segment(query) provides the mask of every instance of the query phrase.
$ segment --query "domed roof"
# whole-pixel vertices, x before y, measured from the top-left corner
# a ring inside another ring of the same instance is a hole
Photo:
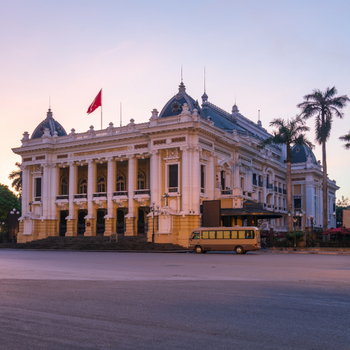
[[[189,106],[189,111],[192,113],[194,109],[198,109],[197,110],[200,115],[200,108],[198,102],[196,101],[190,96],[186,93],[186,88],[182,81],[179,87],[179,92],[168,101],[160,113],[159,118],[162,118],[174,116],[181,114],[183,104],[185,103]]]
[[[317,161],[315,156],[312,151],[308,146],[304,145],[294,145],[292,149],[292,151],[291,160],[292,164],[308,162],[308,157],[311,157],[311,161],[313,164],[317,164]]]
[[[67,134],[64,128],[54,119],[52,115],[53,115],[50,108],[48,110],[46,119],[41,122],[36,128],[32,134],[31,139],[41,138],[44,133],[44,129],[49,129],[51,136],[53,136],[55,132],[57,132],[57,136],[66,136]]]

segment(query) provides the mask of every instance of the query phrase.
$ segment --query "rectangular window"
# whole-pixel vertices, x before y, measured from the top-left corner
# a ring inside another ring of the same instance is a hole
[[[209,237],[209,232],[207,231],[202,231],[202,239],[208,239]]]
[[[294,201],[294,208],[296,209],[300,209],[302,208],[301,203],[301,199],[299,198],[295,198]]]
[[[237,239],[237,231],[231,231],[231,238],[233,239]]]
[[[219,239],[223,239],[224,237],[224,231],[216,231],[216,238]]]
[[[209,231],[209,239],[215,239],[215,231]]]
[[[35,181],[35,198],[42,198],[41,197],[41,178],[36,178]],[[41,199],[37,199],[39,200]]]
[[[204,193],[205,191],[205,170],[204,172],[205,168],[204,165],[201,165],[201,193]]]
[[[222,190],[225,190],[226,186],[225,188],[225,171],[221,171],[220,175],[221,185]]]
[[[245,235],[246,231],[242,230],[239,230],[238,233],[238,239],[245,239]]]
[[[178,192],[178,164],[173,164],[168,166],[170,167],[168,168],[169,172],[169,192]]]
[[[230,231],[223,231],[224,233],[224,237],[222,238],[226,239],[230,239]]]
[[[254,231],[252,230],[247,230],[245,234],[245,238],[248,239],[254,239]]]

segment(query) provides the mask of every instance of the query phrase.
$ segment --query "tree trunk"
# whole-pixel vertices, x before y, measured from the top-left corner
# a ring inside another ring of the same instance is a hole
[[[328,195],[327,180],[327,171],[326,152],[326,143],[322,141],[322,152],[323,172],[323,231],[327,230],[328,226],[328,205],[327,199]]]
[[[289,161],[287,158],[287,211],[290,212],[290,216],[287,217],[288,221],[288,232],[291,232],[293,229],[293,225],[292,198],[292,190],[291,171],[291,162],[290,158]]]

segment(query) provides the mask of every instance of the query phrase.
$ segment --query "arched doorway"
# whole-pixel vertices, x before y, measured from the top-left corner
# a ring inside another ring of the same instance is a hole
[[[83,236],[85,232],[85,217],[87,214],[87,212],[85,211],[79,211],[78,214],[77,231],[77,235],[81,235]]]
[[[148,228],[147,215],[150,211],[150,208],[148,207],[140,207],[138,211],[138,235],[147,235]]]
[[[124,235],[126,227],[125,226],[125,219],[126,209],[118,209],[117,212],[117,217],[116,230],[117,234],[122,235]]]
[[[68,211],[61,211],[60,214],[59,232],[59,236],[65,236],[65,234],[67,230],[67,223],[66,218],[68,215]]]
[[[105,220],[104,216],[106,215],[106,211],[105,209],[101,209],[97,211],[96,231],[96,235],[103,235],[105,231]]]

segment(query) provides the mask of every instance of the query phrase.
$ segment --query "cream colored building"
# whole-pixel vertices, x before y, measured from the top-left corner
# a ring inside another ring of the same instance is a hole
[[[60,235],[73,236],[78,235],[93,236],[97,234],[109,235],[115,233],[132,236],[145,234],[151,240],[154,229],[156,242],[169,242],[187,246],[189,234],[192,229],[201,225],[201,204],[203,200],[221,200],[221,208],[230,214],[222,217],[222,225],[233,225],[258,224],[262,227],[285,231],[287,222],[285,150],[274,146],[260,151],[257,146],[261,140],[270,136],[262,126],[260,120],[256,123],[243,116],[235,104],[231,112],[227,112],[208,101],[208,96],[204,92],[201,105],[186,93],[185,86],[181,83],[177,94],[170,99],[159,113],[154,108],[148,122],[135,124],[133,118],[127,126],[115,127],[111,122],[106,130],[94,130],[92,125],[87,132],[76,133],[74,129],[68,134],[54,118],[50,108],[45,120],[39,124],[31,136],[26,131],[23,135],[22,146],[12,150],[22,157],[23,182],[22,201],[22,212],[18,242],[22,242]],[[322,168],[308,148],[293,149],[298,156],[305,152],[306,157],[296,157],[293,161],[293,193],[296,210],[302,210],[302,219],[297,223],[303,227],[308,226],[308,219],[313,215],[315,225],[321,225],[322,209]],[[264,211],[276,214],[279,218],[261,220],[257,223],[248,221],[242,209],[246,201],[260,203]],[[334,181],[329,181],[329,209],[330,227],[335,226],[333,212],[337,187]]]

